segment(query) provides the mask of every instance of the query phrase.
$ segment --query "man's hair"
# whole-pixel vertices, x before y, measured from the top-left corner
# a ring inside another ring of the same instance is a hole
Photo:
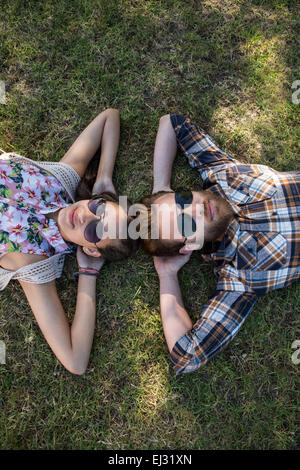
[[[180,249],[184,246],[184,242],[179,242],[175,240],[166,242],[166,240],[158,239],[151,239],[152,228],[156,222],[152,220],[151,213],[151,207],[154,202],[160,197],[166,194],[173,193],[173,191],[159,191],[159,192],[149,195],[144,196],[140,201],[146,208],[146,212],[139,214],[139,217],[141,221],[141,226],[140,231],[142,235],[141,240],[141,245],[144,250],[149,254],[155,256],[168,256],[177,255]]]
[[[75,201],[90,199],[96,199],[101,197],[107,201],[112,202],[119,205],[118,195],[110,192],[105,192],[97,194],[92,194],[92,190],[97,176],[100,154],[99,150],[98,150],[88,165],[84,175],[77,188],[75,197]],[[119,239],[111,240],[111,243],[103,248],[97,247],[98,250],[105,259],[109,261],[118,261],[126,258],[132,255],[137,249],[139,241],[131,239],[128,233],[128,227],[133,218],[134,217],[127,216],[127,239]],[[132,204],[127,198],[128,210]]]
[[[152,228],[156,221],[151,218],[151,207],[158,198],[166,194],[173,193],[173,191],[159,191],[159,192],[149,195],[144,196],[140,201],[146,208],[146,212],[140,215],[141,224],[142,226],[140,230],[143,235],[141,239],[141,247],[149,254],[155,256],[174,256],[179,254],[179,250],[185,246],[185,242],[179,242],[175,240],[153,239],[151,238]],[[206,241],[201,249],[197,250],[202,254],[208,254],[216,251],[219,244],[219,242],[210,241]]]

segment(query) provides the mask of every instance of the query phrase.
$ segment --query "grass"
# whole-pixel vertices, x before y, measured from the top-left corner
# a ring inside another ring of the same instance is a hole
[[[99,111],[109,106],[120,108],[121,117],[121,142],[115,173],[116,188],[134,201],[152,190],[152,153],[159,117],[171,111],[187,114],[208,131],[226,151],[245,162],[268,164],[281,171],[299,170],[299,108],[291,100],[293,80],[299,79],[299,19],[296,2],[285,0],[206,0],[202,1],[142,0],[5,1],[0,0],[0,79],[6,83],[7,103],[0,106],[0,147],[38,160],[59,161],[74,139]],[[13,282],[0,295],[0,338],[7,344],[7,365],[0,365],[0,449],[293,449],[297,447],[296,423],[298,366],[291,362],[293,340],[299,339],[300,288],[298,283],[261,299],[230,346],[217,358],[196,373],[176,378],[170,368],[159,315],[158,280],[150,258],[139,251],[135,257],[123,263],[108,264],[103,268],[97,288],[97,325],[88,372],[82,377],[71,376],[57,361],[40,333],[19,283]],[[180,278],[186,306],[194,321],[215,285],[212,269],[195,253],[189,264],[183,268]],[[76,285],[70,275],[75,269],[75,259],[66,259],[63,277],[57,281],[58,291],[70,321],[75,308]],[[198,173],[189,168],[182,154],[177,156],[173,176],[173,186],[200,187]]]

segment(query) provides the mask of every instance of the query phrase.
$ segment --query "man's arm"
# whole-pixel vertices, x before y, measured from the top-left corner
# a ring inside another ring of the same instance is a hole
[[[170,120],[176,136],[177,144],[180,149],[185,155],[191,167],[195,168],[199,171],[203,181],[210,178],[215,171],[219,171],[233,165],[239,162],[219,148],[211,137],[201,128],[195,123],[185,116],[171,113],[170,116]]]
[[[160,120],[159,126],[156,138],[154,153],[154,160],[153,164],[154,168],[154,174],[153,193],[161,191],[171,191],[171,172],[177,149],[177,142],[175,133],[170,119],[170,115],[165,115]]]
[[[171,361],[177,374],[195,371],[209,361],[225,348],[238,332],[258,298],[254,293],[226,291],[217,291],[203,308],[200,317],[193,326],[189,316],[183,304],[177,273],[189,257],[184,260],[185,256],[180,255],[173,258],[155,258],[155,264],[160,280],[160,296],[161,314],[164,332],[168,348],[171,353]]]
[[[212,176],[214,172],[232,165],[239,162],[219,148],[208,134],[188,118],[184,116],[175,114],[169,114],[161,117],[155,144],[154,157],[154,174],[153,193],[164,190],[171,191],[170,181],[172,168],[178,146],[185,155],[190,165],[200,171],[201,177],[204,181]]]

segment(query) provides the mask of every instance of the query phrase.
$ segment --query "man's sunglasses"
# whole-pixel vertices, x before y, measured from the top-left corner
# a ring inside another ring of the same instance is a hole
[[[196,223],[194,219],[190,215],[186,214],[181,214],[177,216],[177,223],[178,229],[180,233],[183,237],[188,238],[196,232]],[[180,191],[175,193],[175,202],[183,211],[188,205],[192,204],[193,196],[192,192],[187,190],[188,191]]]
[[[96,243],[100,241],[103,237],[104,227],[102,222],[95,220],[87,225],[84,231],[84,236],[87,241],[92,243]],[[105,213],[106,204],[106,200],[100,197],[100,198],[91,199],[88,204],[89,209],[94,215],[100,216]]]

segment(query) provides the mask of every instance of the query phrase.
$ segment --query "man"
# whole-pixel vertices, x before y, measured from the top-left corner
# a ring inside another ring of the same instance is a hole
[[[243,164],[218,148],[212,139],[194,123],[184,116],[171,114],[161,117],[155,145],[154,158],[154,185],[152,195],[142,199],[149,211],[149,238],[141,241],[145,250],[154,255],[154,261],[160,282],[160,293],[161,313],[164,332],[176,374],[194,371],[206,363],[225,348],[237,333],[259,296],[272,290],[287,286],[300,277],[300,172],[278,172],[267,166]],[[204,306],[197,322],[193,325],[183,303],[177,276],[179,269],[188,261],[193,250],[199,249],[191,230],[185,233],[184,220],[191,218],[194,225],[199,217],[204,227],[204,243],[202,251],[205,260],[213,263],[218,281],[215,292]],[[203,181],[203,191],[194,191],[187,193],[174,193],[170,187],[171,171],[178,146],[183,151],[192,167],[198,169]],[[174,224],[167,240],[162,234],[167,221]],[[155,225],[157,229],[158,239],[151,238],[150,230]],[[150,219],[150,207],[155,209]]]

